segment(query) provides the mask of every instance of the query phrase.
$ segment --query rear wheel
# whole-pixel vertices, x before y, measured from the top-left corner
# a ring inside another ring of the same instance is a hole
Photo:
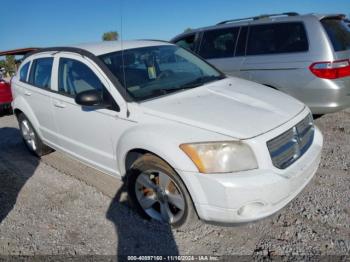
[[[167,223],[176,228],[188,229],[194,227],[198,222],[198,218],[188,191],[182,181],[174,170],[163,160],[151,154],[147,154],[136,160],[129,171],[127,183],[129,198],[133,207],[144,217]]]
[[[18,120],[21,133],[26,146],[30,152],[39,157],[40,157],[53,151],[54,150],[44,144],[40,138],[30,122],[24,114],[20,114],[19,116],[18,114]]]

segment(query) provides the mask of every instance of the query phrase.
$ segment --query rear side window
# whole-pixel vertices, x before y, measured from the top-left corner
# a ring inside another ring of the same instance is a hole
[[[92,70],[88,66],[83,63],[76,60],[71,59],[67,58],[60,58],[59,62],[58,85],[58,92],[71,96],[75,96],[81,92],[90,90],[94,90],[103,91],[103,84]]]
[[[46,89],[50,89],[51,87],[51,76],[52,70],[53,58],[40,58],[34,60],[31,69],[30,77],[30,81],[29,82],[33,85],[40,88]]]
[[[308,50],[308,43],[305,29],[303,24],[299,22],[293,22],[291,23],[280,23],[270,24],[251,26],[249,33],[247,51],[247,55],[275,54],[284,53],[302,52]]]
[[[195,47],[195,34],[188,36],[177,41],[174,43],[177,45],[188,50],[194,51]]]
[[[22,67],[20,71],[20,81],[25,82],[27,81],[28,70],[29,68],[30,62],[28,62],[23,66]]]
[[[222,29],[206,31],[204,32],[199,51],[199,55],[206,59],[217,58],[233,57],[237,39],[239,28],[225,28],[227,29]]]
[[[332,43],[333,47],[335,51],[340,51],[349,50],[350,48],[350,32],[349,28],[346,23],[342,20],[338,19],[322,19],[321,22],[328,35],[328,36]]]

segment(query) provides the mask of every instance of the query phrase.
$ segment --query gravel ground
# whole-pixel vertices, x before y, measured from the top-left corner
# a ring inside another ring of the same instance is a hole
[[[183,232],[172,230],[167,226],[141,219],[122,202],[119,192],[113,201],[94,188],[60,171],[65,162],[62,157],[58,158],[56,152],[39,161],[28,153],[21,141],[17,125],[13,116],[5,116],[0,119],[0,255],[78,255],[131,255],[159,254],[202,255],[254,255],[258,257],[277,255],[350,255],[350,109],[344,111],[324,116],[315,121],[324,134],[325,144],[320,167],[315,177],[302,193],[285,208],[276,215],[255,223],[232,227],[217,226],[205,224],[192,232]],[[82,164],[74,161],[77,166]]]

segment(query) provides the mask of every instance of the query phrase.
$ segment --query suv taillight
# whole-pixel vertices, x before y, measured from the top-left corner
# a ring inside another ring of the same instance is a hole
[[[312,73],[316,76],[320,78],[331,79],[336,79],[338,78],[350,76],[350,61],[348,60],[337,60],[339,61],[327,62],[317,62],[312,64],[309,68]]]

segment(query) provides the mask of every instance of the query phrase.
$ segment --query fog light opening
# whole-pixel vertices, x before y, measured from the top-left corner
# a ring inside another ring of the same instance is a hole
[[[238,214],[239,215],[245,217],[250,217],[255,215],[262,211],[266,205],[265,203],[261,202],[253,202],[248,204],[247,204],[239,208],[237,212]]]

